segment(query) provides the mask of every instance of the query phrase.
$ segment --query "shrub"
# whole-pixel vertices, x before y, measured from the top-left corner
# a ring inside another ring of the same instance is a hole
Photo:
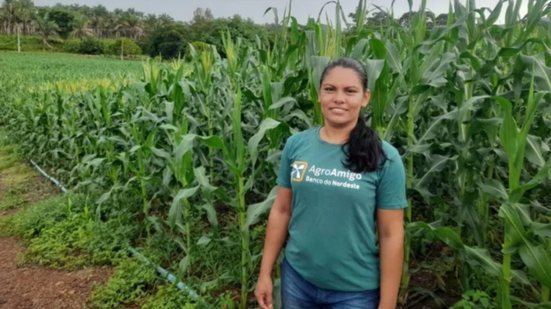
[[[127,38],[121,38],[114,40],[108,40],[104,41],[104,54],[119,55],[121,54],[121,46],[122,48],[124,56],[129,56],[138,55],[142,54],[142,50],[140,46],[136,42],[131,39]]]
[[[71,53],[79,53],[81,44],[82,43],[80,39],[67,39],[63,44],[63,51]]]
[[[86,38],[81,41],[78,51],[78,52],[84,54],[95,54],[93,55],[102,54],[103,52],[103,47],[100,41],[94,38]]]

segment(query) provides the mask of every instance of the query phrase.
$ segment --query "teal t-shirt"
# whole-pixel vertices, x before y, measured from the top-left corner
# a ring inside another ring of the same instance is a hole
[[[379,288],[379,258],[378,241],[376,233],[376,208],[397,209],[406,207],[405,182],[404,167],[397,149],[383,141],[383,149],[388,159],[380,170],[366,173],[355,173],[344,167],[345,155],[340,144],[331,144],[323,141],[319,136],[319,128],[312,128],[294,135],[288,139],[282,154],[278,177],[278,185],[292,189],[292,213],[288,228],[288,240],[285,250],[286,258],[296,271],[308,281],[320,288],[342,291],[360,291]]]

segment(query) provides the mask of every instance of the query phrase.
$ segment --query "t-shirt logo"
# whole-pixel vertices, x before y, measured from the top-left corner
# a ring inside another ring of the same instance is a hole
[[[294,161],[291,165],[292,170],[291,171],[291,180],[296,182],[300,182],[303,181],[305,175],[308,168],[308,163],[305,161]]]

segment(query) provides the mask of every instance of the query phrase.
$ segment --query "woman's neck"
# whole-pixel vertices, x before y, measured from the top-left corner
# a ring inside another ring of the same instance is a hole
[[[333,127],[326,124],[320,129],[320,137],[323,141],[334,144],[343,144],[347,142],[349,138],[351,132],[353,128],[339,127]]]

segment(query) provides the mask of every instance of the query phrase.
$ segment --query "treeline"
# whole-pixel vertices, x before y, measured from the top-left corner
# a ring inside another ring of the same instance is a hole
[[[90,54],[114,54],[124,56],[144,54],[166,58],[172,58],[185,55],[190,43],[198,45],[202,42],[216,46],[219,51],[223,50],[222,45],[221,32],[228,32],[233,37],[238,37],[252,44],[259,40],[264,44],[274,42],[274,25],[259,25],[248,19],[243,19],[238,14],[230,18],[214,18],[210,10],[199,8],[195,10],[191,21],[187,22],[177,21],[166,14],[157,15],[140,12],[133,9],[108,11],[104,6],[68,5],[59,4],[49,7],[35,6],[32,0],[4,0],[0,9],[0,49],[13,50],[24,46],[23,50],[34,50],[38,49]],[[375,27],[387,24],[388,19],[393,18],[383,11],[375,11],[366,20],[368,25]],[[447,14],[435,16],[429,12],[427,16],[429,24],[446,24]],[[394,22],[406,27],[415,13],[406,13]],[[355,22],[358,11],[350,14],[351,20]]]
[[[237,15],[230,18],[214,18],[209,9],[195,9],[193,19],[189,22],[176,21],[167,14],[156,15],[140,12],[133,9],[108,11],[104,6],[68,5],[59,4],[49,7],[35,6],[32,0],[4,0],[0,9],[0,49],[16,49],[16,36],[20,35],[22,42],[33,49],[58,50],[93,54],[110,53],[129,55],[145,53],[153,56],[162,55],[165,59],[182,55],[189,43],[200,42],[221,46],[220,32],[229,31],[232,36],[238,36],[246,40],[254,41],[257,37],[262,40],[269,40],[269,25],[257,25],[249,19],[244,19]]]

